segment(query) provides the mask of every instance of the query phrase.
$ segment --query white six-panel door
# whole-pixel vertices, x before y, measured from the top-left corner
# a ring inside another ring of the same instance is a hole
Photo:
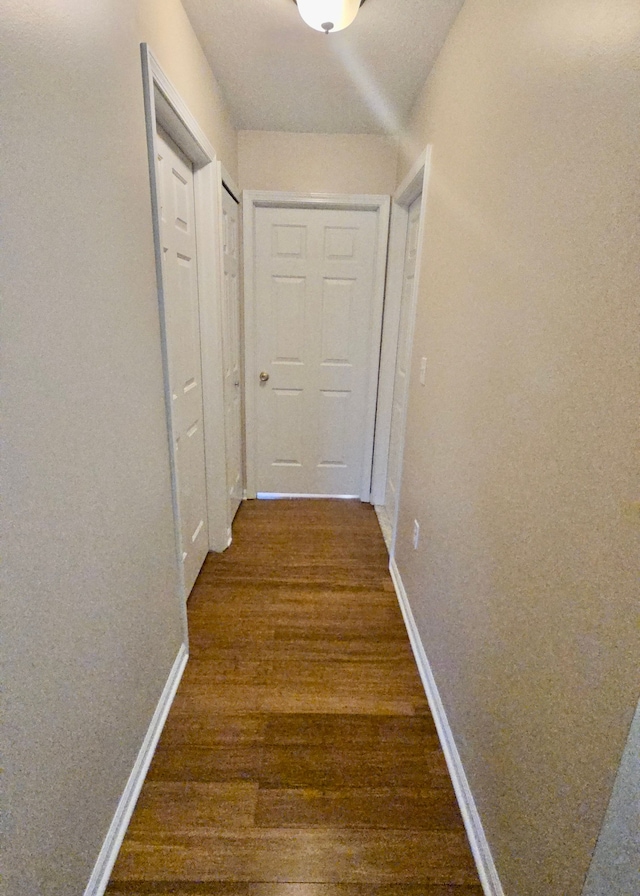
[[[412,202],[408,212],[407,232],[402,287],[393,397],[385,501],[385,508],[389,522],[394,526],[397,513],[403,450],[405,409],[407,399],[409,368],[411,353],[412,323],[414,311],[414,301],[416,266],[422,195]]]
[[[241,318],[239,272],[239,204],[224,187],[222,193],[222,232],[224,275],[223,304],[223,354],[227,488],[229,504],[229,524],[233,519],[242,499],[243,484],[242,465],[241,346]]]
[[[156,137],[157,180],[159,192],[165,331],[171,401],[171,429],[183,570],[186,596],[190,592],[207,553],[208,542],[199,315],[193,177],[192,165],[171,139],[158,127]]]
[[[376,211],[314,208],[261,207],[255,208],[254,265],[256,380],[247,386],[254,390],[257,494],[360,495],[365,451],[368,392],[372,366],[372,328],[380,324],[374,320],[374,281],[376,277],[379,217]]]

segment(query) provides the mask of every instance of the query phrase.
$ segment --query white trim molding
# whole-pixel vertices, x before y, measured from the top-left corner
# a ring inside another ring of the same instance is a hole
[[[188,659],[187,645],[183,643],[179,650],[156,708],[121,797],[91,875],[84,892],[84,896],[102,896],[105,890],[147,773]]]
[[[246,490],[249,498],[256,498],[258,491],[256,479],[257,463],[255,390],[251,387],[256,381],[258,373],[255,364],[257,339],[255,319],[255,210],[260,207],[277,208],[342,209],[356,211],[375,211],[378,216],[376,267],[374,276],[370,356],[371,360],[367,393],[367,402],[360,500],[368,502],[371,497],[371,485],[381,340],[390,210],[390,197],[385,195],[309,193],[294,193],[271,191],[244,191],[242,208],[244,261],[245,331],[245,396],[246,418]]]
[[[156,259],[156,271],[160,308],[164,308],[164,298],[158,217],[159,206],[155,162],[155,145],[156,123],[161,126],[193,163],[198,263],[197,270],[201,340],[202,384],[206,469],[207,517],[210,550],[221,551],[228,547],[231,522],[227,488],[224,413],[222,333],[221,198],[223,170],[217,162],[214,148],[147,45],[143,43],[141,49],[144,94]],[[161,327],[163,331],[163,361],[165,368],[165,400],[169,425],[171,420],[171,402],[168,390],[168,365],[163,317],[161,313]],[[173,460],[173,446],[170,445],[174,499],[174,518],[178,520],[176,473]],[[176,534],[180,559],[179,536]],[[232,188],[237,189],[229,177]]]
[[[436,727],[478,872],[485,896],[505,896],[475,802],[436,683],[432,670],[425,651],[395,559],[392,557],[389,568],[417,666]]]
[[[389,452],[396,360],[398,344],[409,209],[413,202],[422,194],[413,297],[409,317],[412,331],[422,262],[427,195],[431,163],[431,145],[428,145],[394,193],[391,211],[387,276],[380,361],[380,367],[372,480],[372,503],[383,506],[386,498],[387,465]],[[395,519],[391,521],[395,532]]]

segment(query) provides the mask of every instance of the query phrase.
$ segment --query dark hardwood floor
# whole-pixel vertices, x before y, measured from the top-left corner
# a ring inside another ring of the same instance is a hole
[[[387,568],[388,559],[373,507],[354,502],[300,500],[244,503],[235,522],[233,545],[222,555],[209,555],[189,601],[190,659],[108,886],[108,894],[158,894],[226,896],[481,896],[482,891]]]

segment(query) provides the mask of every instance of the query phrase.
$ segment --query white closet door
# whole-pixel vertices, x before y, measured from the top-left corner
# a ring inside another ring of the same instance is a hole
[[[222,229],[224,265],[223,332],[225,425],[225,438],[227,481],[229,504],[229,520],[232,521],[242,499],[243,485],[242,456],[241,353],[241,315],[239,277],[239,206],[235,199],[223,187],[223,224]]]
[[[411,343],[415,305],[415,277],[421,205],[421,194],[413,202],[409,208],[401,301],[391,421],[390,438],[385,497],[385,508],[389,522],[395,527],[399,493],[404,437],[404,424],[408,385],[409,367],[411,356]]]
[[[256,362],[260,377],[248,387],[255,390],[257,441],[257,493],[268,494],[360,496],[365,452],[368,389],[371,367],[378,359],[371,357],[378,217],[375,211],[258,207],[255,216],[255,280]]]
[[[193,178],[192,165],[171,139],[158,127],[156,138],[158,184],[160,195],[160,231],[162,259],[165,329],[171,401],[171,428],[185,592],[189,594],[206,556],[208,548],[207,516],[198,293]]]

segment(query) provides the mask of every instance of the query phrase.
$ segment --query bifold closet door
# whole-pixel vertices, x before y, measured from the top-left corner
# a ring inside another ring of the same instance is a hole
[[[171,430],[173,458],[176,483],[182,561],[186,596],[190,592],[208,551],[208,539],[199,314],[193,176],[192,164],[168,136],[158,127],[156,143],[157,177],[160,205],[160,229],[164,307],[164,322],[171,402]]]

